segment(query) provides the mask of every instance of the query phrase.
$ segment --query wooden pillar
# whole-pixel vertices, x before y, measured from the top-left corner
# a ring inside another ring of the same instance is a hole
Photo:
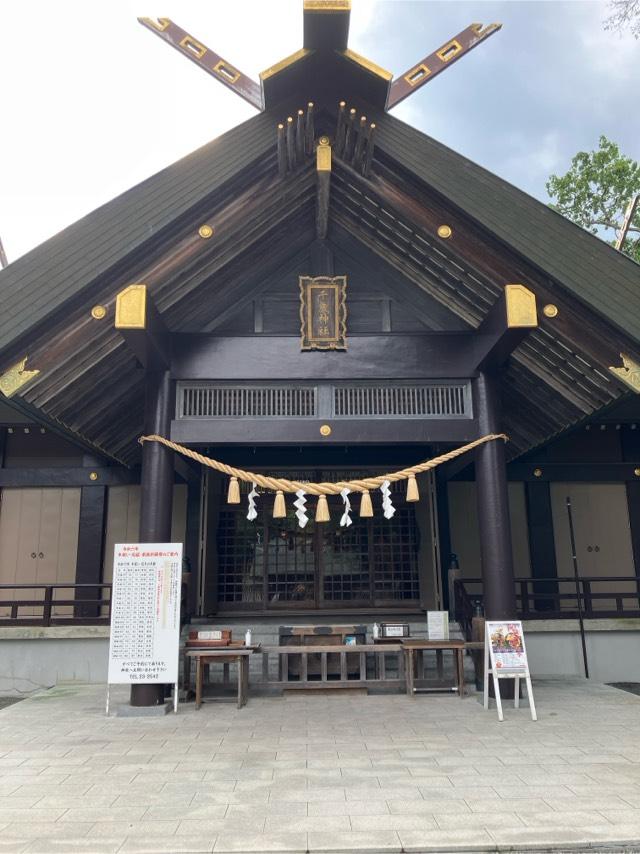
[[[477,449],[475,465],[484,595],[485,617],[490,620],[516,618],[516,604],[506,469],[505,447],[501,439],[483,444]],[[498,382],[495,376],[481,372],[474,382],[474,397],[480,435],[501,432],[499,415]]]
[[[104,541],[106,521],[106,486],[82,486],[81,491],[75,584],[85,584],[93,583],[97,586],[76,591],[76,599],[87,600],[100,600],[104,552]],[[100,606],[85,603],[74,606],[74,617],[81,619],[96,619],[100,614]]]
[[[530,558],[532,578],[542,578],[546,579],[557,578],[557,569],[550,487],[549,482],[539,481],[525,483]],[[548,581],[541,583],[536,583],[533,588],[535,608],[537,611],[554,610],[556,605],[553,599],[537,598],[535,594],[543,596],[558,594],[558,582]]]
[[[171,537],[171,527],[174,473],[174,452],[157,442],[148,442],[143,445],[142,463],[139,542],[169,542]],[[169,436],[175,405],[175,385],[168,370],[147,372],[146,380],[145,433]],[[164,702],[164,685],[148,684],[131,686],[131,706],[152,706]]]

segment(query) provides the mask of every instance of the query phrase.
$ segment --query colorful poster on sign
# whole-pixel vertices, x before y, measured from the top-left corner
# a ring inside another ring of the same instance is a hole
[[[177,683],[178,679],[178,661],[182,559],[182,543],[120,544],[115,545],[111,613],[108,679],[109,684]]]
[[[521,621],[513,622],[487,622],[487,628],[492,669],[497,672],[502,671],[509,671],[528,672],[528,664]]]

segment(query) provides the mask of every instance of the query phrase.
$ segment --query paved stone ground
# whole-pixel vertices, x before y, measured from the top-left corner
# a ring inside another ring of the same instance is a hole
[[[181,709],[179,715],[150,719],[104,718],[104,691],[96,687],[60,686],[0,711],[0,852],[87,852],[341,852],[391,852],[606,849],[640,850],[640,697],[607,686],[537,681],[535,685],[539,722],[531,722],[528,709],[507,707],[505,722],[498,723],[494,710],[484,712],[475,694],[462,701],[455,696],[423,695],[411,700],[402,695],[369,697],[339,693],[251,699],[243,711],[223,702]]]

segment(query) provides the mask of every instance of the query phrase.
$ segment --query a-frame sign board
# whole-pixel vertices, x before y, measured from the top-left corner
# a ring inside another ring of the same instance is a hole
[[[492,677],[499,721],[504,721],[500,690],[500,679],[510,678],[515,680],[514,691],[514,707],[519,709],[519,699],[520,679],[525,679],[532,720],[537,720],[522,624],[518,621],[487,621],[485,625],[484,676],[484,708],[489,709],[489,676]]]

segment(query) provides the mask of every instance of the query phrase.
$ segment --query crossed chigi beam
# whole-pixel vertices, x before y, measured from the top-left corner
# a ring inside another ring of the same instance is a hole
[[[261,75],[261,81],[257,82],[167,18],[138,18],[139,22],[205,71],[260,111],[265,109],[264,77],[273,75],[280,66],[284,68],[316,51],[331,51],[355,61],[357,65],[366,67],[375,65],[351,52],[347,47],[350,11],[350,0],[304,0],[304,46],[301,51]],[[486,26],[474,22],[397,78],[387,82],[385,109],[390,110],[434,78],[500,29],[502,25],[493,23]]]

